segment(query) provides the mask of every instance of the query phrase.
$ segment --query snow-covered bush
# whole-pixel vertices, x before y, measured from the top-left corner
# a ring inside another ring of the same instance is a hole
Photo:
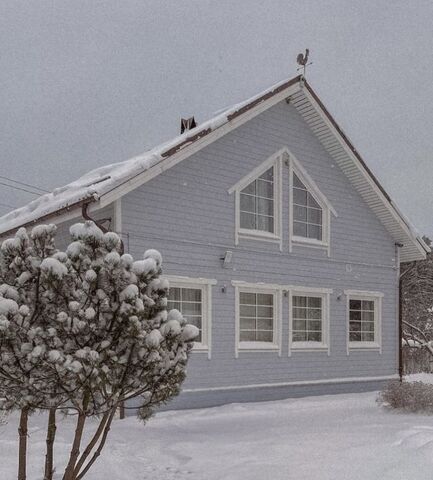
[[[386,387],[379,393],[378,401],[381,405],[387,408],[398,409],[410,412],[417,412],[433,414],[433,384],[424,383],[420,381],[410,382],[404,381],[400,383],[399,381],[392,381],[386,385]]]
[[[199,329],[187,324],[178,310],[167,312],[168,282],[160,278],[162,258],[156,250],[146,250],[143,259],[135,261],[129,254],[121,254],[121,241],[114,232],[104,233],[92,222],[74,224],[70,230],[73,241],[63,253],[54,248],[55,226],[37,226],[29,234],[21,228],[13,238],[3,242],[0,253],[0,397],[5,397],[4,409],[73,408],[77,414],[77,430],[64,480],[81,479],[100,452],[97,441],[102,448],[117,407],[122,403],[132,399],[142,418],[147,418],[154,407],[176,395],[184,378],[188,354]],[[94,456],[85,464],[92,450],[86,449],[78,459],[86,417],[101,415],[99,435],[90,447],[97,448]]]

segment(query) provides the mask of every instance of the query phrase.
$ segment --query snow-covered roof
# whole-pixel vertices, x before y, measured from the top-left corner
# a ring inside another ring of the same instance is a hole
[[[97,208],[101,208],[169,168],[263,111],[282,100],[288,98],[310,126],[321,142],[377,215],[396,241],[402,244],[401,260],[406,261],[424,258],[429,249],[408,221],[401,213],[372,173],[344,133],[326,109],[310,86],[301,75],[279,83],[251,98],[235,105],[196,127],[155,148],[129,160],[97,168],[71,183],[39,197],[25,206],[0,217],[0,236],[10,235],[19,227],[32,225],[40,222],[62,220],[64,215],[77,210],[87,203]]]

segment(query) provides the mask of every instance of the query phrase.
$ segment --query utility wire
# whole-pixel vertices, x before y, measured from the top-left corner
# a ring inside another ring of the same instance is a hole
[[[0,179],[1,177],[2,179],[16,183],[20,185],[32,188],[36,190],[39,190],[44,193],[49,193],[49,191],[47,190],[32,184],[30,184],[20,181],[4,176],[0,175]]]
[[[0,182],[0,185],[3,185],[8,187],[14,189],[26,192],[34,195],[39,196],[41,195],[41,192],[34,192],[24,188],[12,185],[6,183]]]

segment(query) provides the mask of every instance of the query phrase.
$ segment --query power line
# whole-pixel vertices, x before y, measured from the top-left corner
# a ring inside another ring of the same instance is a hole
[[[18,184],[38,190],[39,190],[44,193],[49,193],[49,191],[47,190],[32,184],[30,184],[20,181],[4,176],[0,175],[0,178],[13,182]]]
[[[24,188],[12,185],[6,183],[0,182],[0,185],[3,185],[8,187],[14,189],[22,191],[38,196],[42,195],[41,194],[40,192],[33,192]]]

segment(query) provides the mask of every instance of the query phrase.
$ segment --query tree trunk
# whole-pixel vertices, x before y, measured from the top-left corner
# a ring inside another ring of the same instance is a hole
[[[77,474],[76,480],[82,480],[88,471],[99,456],[104,446],[109,432],[111,427],[112,422],[116,412],[116,406],[111,410],[110,415],[105,424],[104,431],[100,443],[97,449],[90,460],[82,471]]]
[[[77,425],[76,427],[74,439],[70,455],[69,461],[64,473],[63,480],[75,480],[74,470],[80,452],[80,448],[86,417],[84,413],[80,412],[78,415]]]
[[[54,445],[56,430],[56,410],[57,409],[53,408],[49,410],[48,424],[47,431],[46,444],[47,448],[46,450],[45,469],[44,480],[52,480],[53,476]]]
[[[27,448],[27,443],[28,427],[27,429],[28,421],[28,409],[24,407],[21,411],[20,420],[18,431],[19,435],[19,455],[18,476],[18,480],[26,480],[26,470]]]

